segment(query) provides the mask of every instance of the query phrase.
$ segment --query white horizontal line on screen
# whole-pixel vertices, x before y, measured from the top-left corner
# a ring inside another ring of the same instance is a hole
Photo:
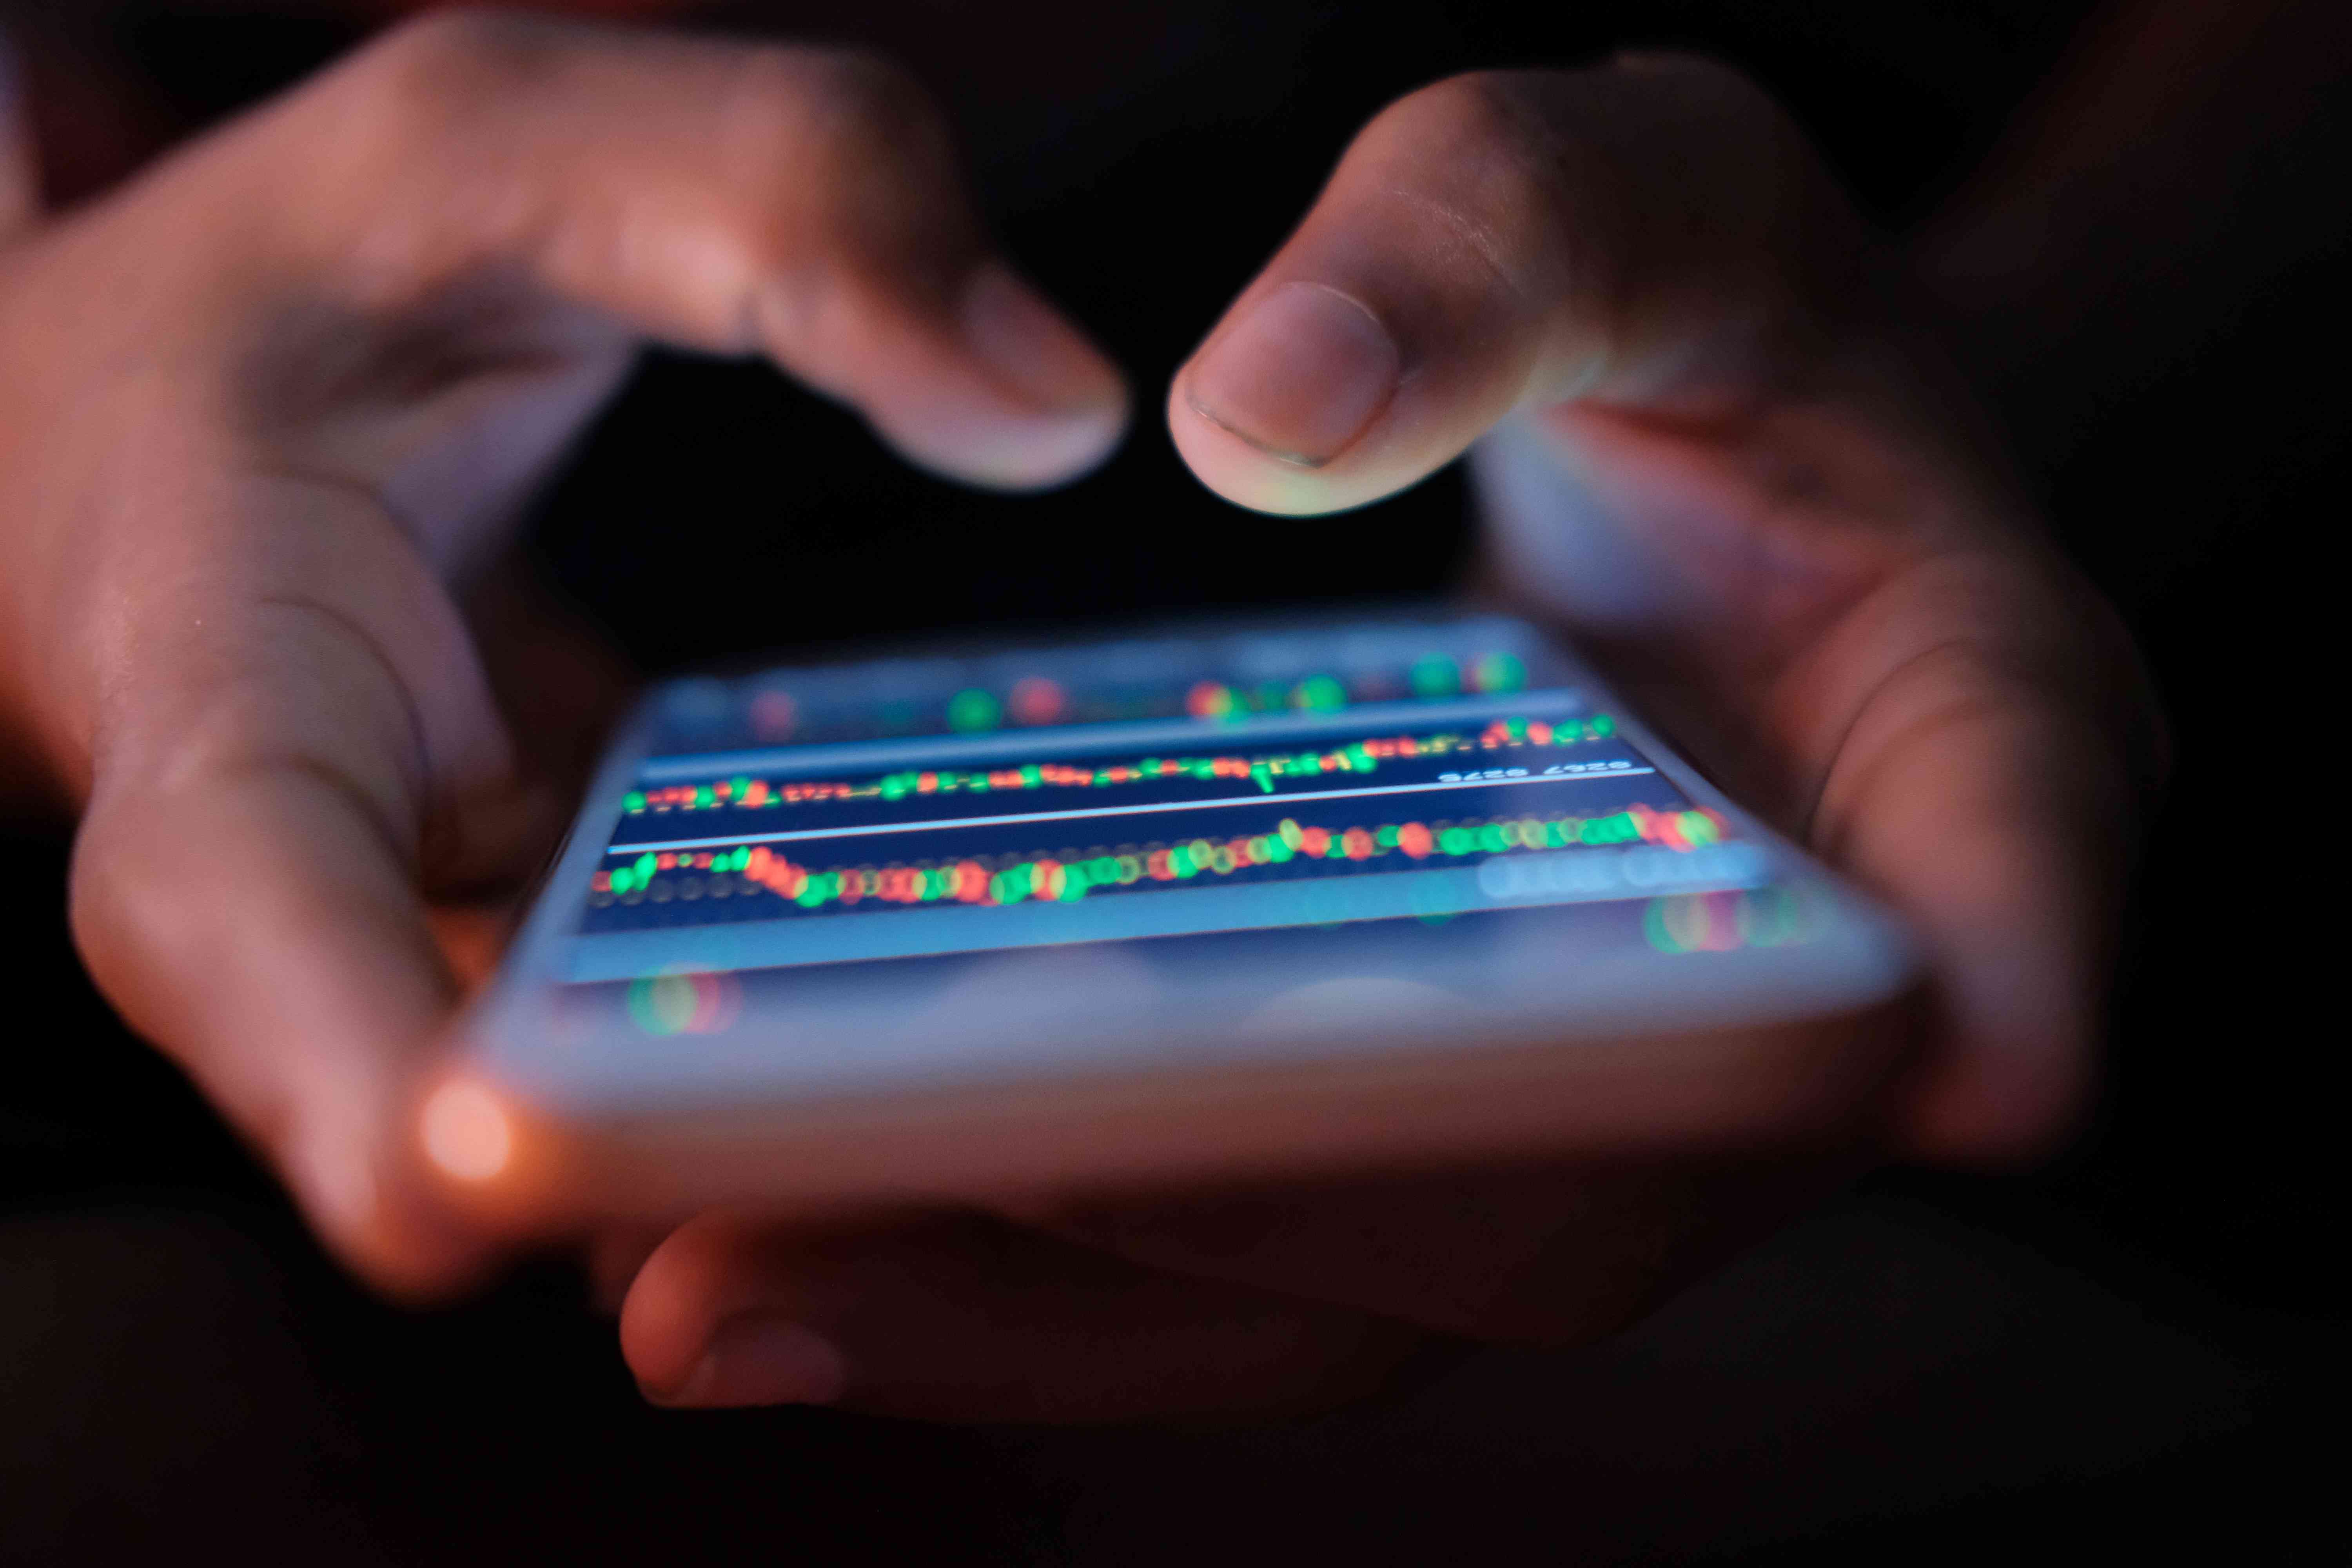
[[[1654,773],[1653,767],[1636,766],[1591,773],[1314,791],[1289,795],[1260,795],[1073,810],[1014,814],[621,844],[609,847],[606,855],[627,855],[750,844],[783,842],[1063,820],[1071,820],[1283,802],[1432,793],[1449,790],[1540,784],[1562,784]]]
[[[743,772],[793,777],[867,765],[907,768],[927,762],[965,763],[1033,756],[1045,758],[1211,742],[1276,744],[1272,738],[1409,729],[1507,716],[1585,711],[1586,702],[1580,689],[1538,689],[1465,700],[1370,703],[1331,712],[1259,714],[1224,722],[1192,719],[1135,721],[893,740],[779,746],[729,752],[646,757],[636,768],[639,784],[656,784]]]

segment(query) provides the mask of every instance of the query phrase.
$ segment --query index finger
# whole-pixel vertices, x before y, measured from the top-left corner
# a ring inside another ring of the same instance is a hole
[[[288,291],[374,320],[472,310],[514,287],[600,310],[635,332],[707,353],[765,354],[814,389],[853,404],[884,438],[914,461],[973,483],[1018,488],[1064,481],[1105,457],[1125,426],[1126,389],[1115,367],[998,256],[966,195],[947,124],[918,84],[888,62],[850,51],[744,43],[477,14],[447,14],[404,27],[185,160],[150,201],[230,258],[217,270],[226,289]]]

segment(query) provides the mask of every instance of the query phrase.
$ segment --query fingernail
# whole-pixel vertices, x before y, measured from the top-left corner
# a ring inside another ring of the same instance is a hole
[[[1119,374],[1071,325],[1008,269],[992,262],[978,270],[960,306],[960,320],[966,345],[992,372],[992,379],[1012,406],[992,409],[946,429],[900,432],[901,445],[922,460],[931,458],[963,479],[1023,488],[1064,480],[1094,467],[1115,447],[1127,423],[1127,392]]]
[[[711,1408],[792,1404],[827,1405],[838,1400],[847,1384],[847,1365],[840,1351],[830,1342],[798,1322],[774,1317],[748,1315],[728,1320],[715,1331],[699,1362],[674,1392],[646,1388],[646,1396],[655,1404],[681,1408]]]
[[[1399,383],[1401,362],[1397,345],[1368,307],[1339,290],[1317,283],[1293,282],[1268,294],[1217,337],[1188,379],[1187,402],[1197,414],[1270,455],[1302,467],[1320,467],[1352,444],[1388,405]]]
[[[1126,391],[1118,375],[1066,321],[1006,267],[992,262],[980,268],[968,287],[960,311],[966,342],[1011,389],[1041,411],[1052,414],[1091,414],[1123,405]]]

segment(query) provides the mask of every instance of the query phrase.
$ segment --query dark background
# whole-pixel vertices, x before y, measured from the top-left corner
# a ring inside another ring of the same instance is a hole
[[[2346,1364],[2336,895],[2319,758],[2338,721],[2331,558],[2347,483],[2345,92],[2335,88],[2200,197],[2178,237],[1983,377],[2068,547],[2135,626],[2174,721],[2180,761],[2132,908],[2105,1088],[2082,1137],[2054,1163],[2023,1174],[1888,1173],[1665,1326],[1574,1365],[1500,1357],[1486,1399],[1226,1436],[1116,1434],[1078,1445],[792,1412],[681,1418],[645,1411],[568,1272],[542,1266],[463,1308],[406,1314],[362,1300],[312,1252],[274,1191],[173,1071],[127,1036],[81,977],[61,922],[65,841],[49,828],[14,828],[8,962],[17,996],[0,1128],[0,1559],[107,1561],[227,1536],[296,1560],[470,1561],[497,1552],[716,1561],[746,1547],[864,1560],[1255,1561],[1281,1551],[1380,1561],[1973,1555],[2008,1546],[2342,1557],[2343,1532],[2323,1502]],[[654,356],[548,498],[533,536],[554,576],[650,670],[780,646],[1248,603],[1325,602],[1442,589],[1467,559],[1464,487],[1451,471],[1381,506],[1336,518],[1264,520],[1214,502],[1181,468],[1155,415],[1164,377],[1297,218],[1355,126],[1397,92],[1467,65],[1578,60],[1627,43],[1695,45],[1745,64],[1791,105],[1868,212],[1900,231],[1944,202],[2077,34],[2075,5],[1929,4],[1375,7],[805,6],[797,33],[885,39],[936,84],[968,132],[975,180],[1012,252],[1130,369],[1145,415],[1101,473],[1044,499],[986,498],[903,471],[848,417],[756,367]],[[119,144],[200,126],[330,58],[357,35],[315,16],[160,5],[0,11],[124,109],[114,131],[43,127],[65,195]],[[1673,1348],[1727,1300],[1811,1300],[1774,1344],[1792,1386],[1698,1372]],[[1507,1441],[1540,1405],[1544,1436]]]

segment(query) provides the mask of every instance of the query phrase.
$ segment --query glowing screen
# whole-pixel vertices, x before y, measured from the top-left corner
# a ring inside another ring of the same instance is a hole
[[[747,969],[1108,940],[1386,920],[1434,920],[1512,905],[1641,900],[1640,928],[1659,951],[1704,951],[1769,923],[1741,893],[1766,881],[1765,860],[1715,812],[1686,799],[1523,626],[1496,619],[1118,643],[981,659],[903,661],[685,683],[667,689],[578,910],[566,979],[597,983],[678,970]]]

